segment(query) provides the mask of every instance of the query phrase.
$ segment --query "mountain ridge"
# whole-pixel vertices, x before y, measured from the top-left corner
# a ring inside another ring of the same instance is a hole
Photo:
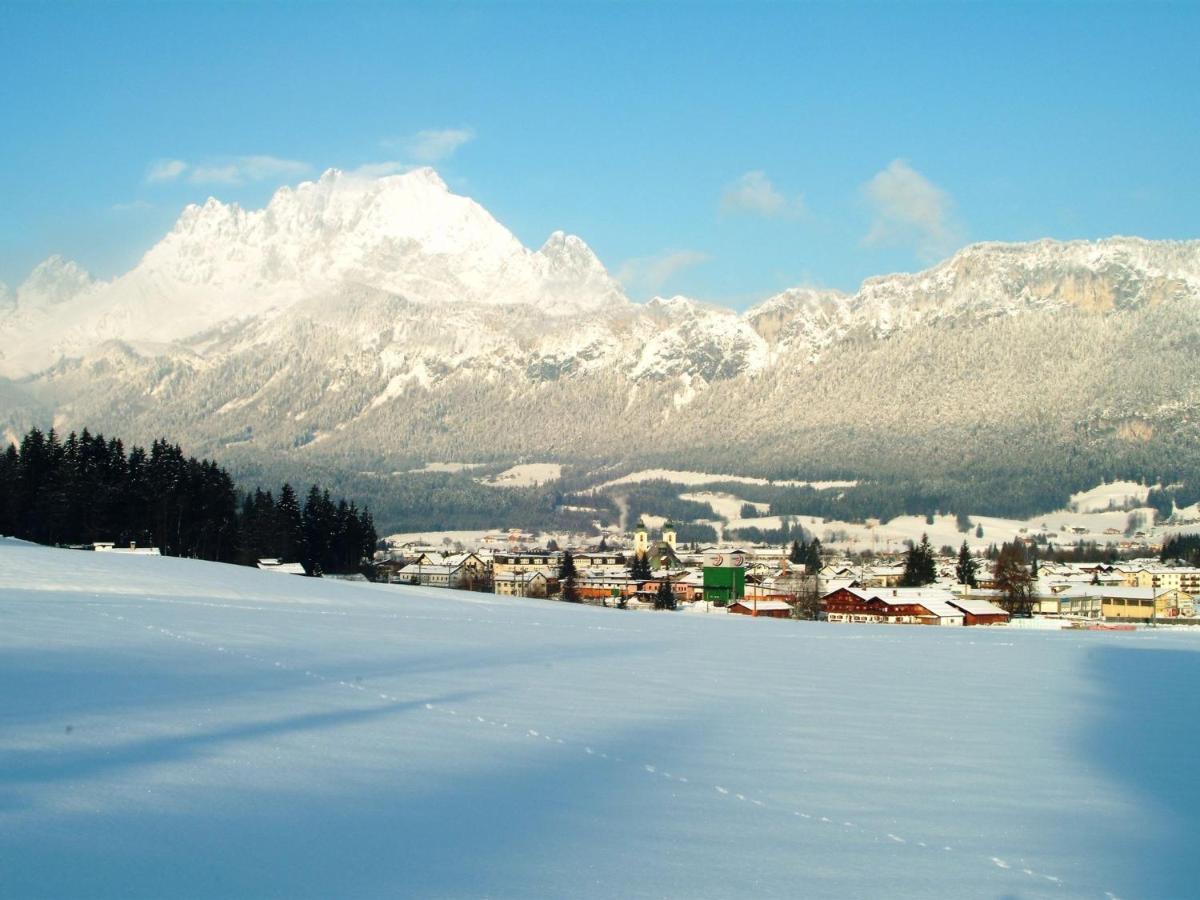
[[[554,231],[537,251],[527,248],[473,200],[452,194],[431,169],[371,181],[331,170],[315,181],[280,190],[261,211],[211,201],[187,208],[174,229],[128,274],[99,283],[66,259],[47,260],[0,311],[0,380],[9,407],[0,424],[10,435],[50,418],[61,427],[101,427],[142,440],[169,432],[196,449],[246,460],[388,469],[390,459],[457,462],[539,457],[573,460],[711,463],[855,478],[920,469],[964,479],[963,459],[975,459],[992,475],[1010,465],[997,440],[1048,474],[1110,466],[1112,475],[1160,477],[1151,467],[1200,473],[1200,461],[1185,439],[1200,419],[1200,376],[1191,373],[1200,339],[1200,241],[1158,241],[1121,237],[1090,241],[973,244],[925,271],[872,277],[853,293],[807,287],[784,290],[741,312],[679,296],[631,302],[582,238]]]
[[[109,281],[95,281],[78,265],[55,255],[42,262],[0,308],[0,332],[22,348],[0,355],[0,373],[27,376],[63,357],[83,354],[106,339],[182,341],[235,321],[280,314],[302,299],[358,284],[433,305],[538,306],[542,315],[581,315],[615,309],[695,319],[698,310],[725,319],[736,332],[747,322],[769,345],[776,337],[809,338],[811,356],[860,325],[880,334],[917,325],[931,316],[973,312],[1010,313],[1017,307],[1065,303],[1109,310],[1124,302],[1157,301],[1174,294],[1200,294],[1200,241],[1152,241],[1124,236],[1091,241],[983,242],[966,246],[945,261],[920,272],[871,276],[853,294],[824,288],[788,288],[739,313],[689,298],[652,298],[647,304],[633,304],[582,239],[557,230],[536,251],[526,248],[475,201],[452,193],[432,168],[372,179],[330,169],[315,180],[279,189],[263,209],[250,211],[212,199],[185,207],[172,230],[128,272]],[[768,321],[792,316],[790,329]],[[760,353],[746,365],[761,368]]]

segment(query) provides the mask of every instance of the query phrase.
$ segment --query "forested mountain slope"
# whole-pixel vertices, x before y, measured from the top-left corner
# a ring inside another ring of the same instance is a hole
[[[1200,466],[1194,432],[1200,397],[1200,242],[1153,242],[1129,237],[1090,242],[973,245],[926,272],[871,278],[853,295],[807,288],[787,291],[741,314],[679,297],[632,304],[581,240],[559,233],[531,252],[475,202],[452,194],[431,169],[372,181],[336,173],[279,193],[264,210],[248,212],[213,201],[185,211],[175,229],[126,276],[98,284],[72,263],[49,259],[20,287],[0,314],[0,423],[12,435],[36,423],[119,431],[143,441],[165,432],[237,466],[390,473],[428,462],[550,459],[583,465],[655,463],[739,473],[908,483],[949,505],[999,489],[1024,508],[1045,492],[1092,485],[1102,476],[1195,482]]]

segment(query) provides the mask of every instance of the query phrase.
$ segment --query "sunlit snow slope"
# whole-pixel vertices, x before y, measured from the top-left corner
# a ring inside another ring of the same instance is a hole
[[[1200,819],[1193,754],[1198,728],[1190,702],[1200,669],[1200,637],[1172,632],[1103,635],[834,625],[607,610],[457,593],[301,579],[206,563],[52,550],[0,540],[0,892],[7,897],[1098,897],[1194,897],[1191,849]]]

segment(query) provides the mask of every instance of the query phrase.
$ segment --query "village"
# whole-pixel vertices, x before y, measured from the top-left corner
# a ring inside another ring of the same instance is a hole
[[[932,582],[906,587],[903,555],[872,559],[822,558],[806,547],[805,558],[798,557],[794,546],[680,543],[675,526],[668,521],[652,540],[650,529],[640,520],[630,535],[607,536],[594,545],[561,548],[552,540],[546,548],[533,545],[533,535],[516,530],[492,536],[478,547],[449,553],[414,542],[377,552],[371,568],[372,580],[402,587],[412,585],[491,592],[498,595],[572,601],[631,610],[664,610],[784,619],[815,619],[833,623],[871,623],[957,626],[1084,627],[1130,629],[1142,624],[1200,624],[1194,600],[1200,593],[1200,568],[1167,564],[1152,556],[1117,562],[1035,563],[1029,578],[1027,602],[1014,610],[988,560],[978,557],[972,565],[974,585],[962,582],[958,559],[944,554],[933,556]]]

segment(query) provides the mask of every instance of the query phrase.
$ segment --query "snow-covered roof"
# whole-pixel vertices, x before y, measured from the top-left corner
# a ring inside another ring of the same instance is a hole
[[[941,618],[963,618],[963,612],[956,608],[949,601],[930,596],[923,598],[924,599],[909,601],[918,603],[932,614]]]
[[[972,615],[1007,615],[1005,610],[983,598],[969,595],[951,601],[953,606]]]
[[[926,586],[920,587],[870,588],[861,589],[866,593],[890,603],[919,603],[924,604],[926,600],[946,602],[954,599],[954,594],[950,590]]]
[[[1068,599],[1086,597],[1137,600],[1149,600],[1174,590],[1176,588],[1164,587],[1157,588],[1149,587],[1110,586],[1085,584],[1071,586],[1060,595]]]
[[[497,572],[493,577],[493,582],[506,582],[508,581],[521,582],[531,581],[537,579],[546,580],[547,576],[542,572],[538,570],[520,572],[506,571]]]
[[[842,589],[850,589],[850,585],[853,584],[854,579],[830,579],[825,582],[823,586],[823,593],[827,595]]]
[[[399,570],[399,574],[418,575],[418,576],[440,574],[450,575],[461,569],[461,565],[454,565],[442,563],[411,563]]]
[[[286,563],[282,563],[277,559],[260,559],[258,562],[258,569],[279,574],[305,575],[306,573],[302,564],[297,562]]]
[[[791,605],[784,601],[776,600],[758,599],[757,601],[751,597],[736,600],[735,605],[739,605],[751,609],[757,608],[758,611],[771,611],[792,610]]]

